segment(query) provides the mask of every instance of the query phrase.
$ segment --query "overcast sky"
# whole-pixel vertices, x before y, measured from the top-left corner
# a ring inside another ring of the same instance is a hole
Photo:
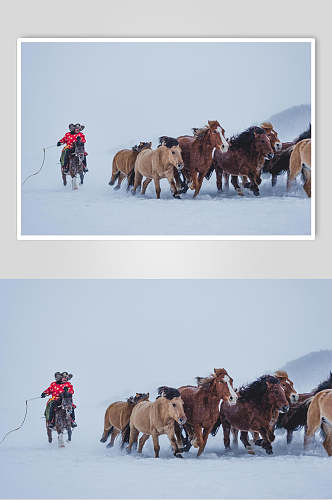
[[[94,154],[133,145],[137,140],[149,140],[162,135],[176,136],[192,132],[190,128],[204,125],[208,119],[218,119],[228,134],[240,131],[249,126],[291,106],[310,103],[310,43],[133,43],[91,43],[22,43],[22,113],[23,155],[26,160],[31,152],[38,150],[45,145],[55,144],[66,132],[70,122],[80,122],[86,125],[89,152]]]
[[[154,390],[160,385],[177,386],[194,383],[194,377],[208,375],[214,367],[227,369],[237,385],[259,375],[283,366],[286,362],[313,351],[332,348],[331,332],[332,322],[330,311],[332,280],[0,280],[1,335],[0,348],[0,363],[5,376],[0,379],[1,394],[16,395],[22,399],[40,394],[52,380],[55,371],[72,371],[79,398],[85,399],[93,392],[93,400],[99,402],[112,397],[122,398],[136,391]]]

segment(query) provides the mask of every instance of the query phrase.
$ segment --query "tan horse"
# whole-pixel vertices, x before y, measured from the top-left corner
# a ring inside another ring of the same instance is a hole
[[[332,389],[327,389],[316,394],[313,398],[308,409],[307,420],[307,429],[305,434],[304,443],[305,448],[306,448],[317,430],[320,426],[324,438],[323,445],[329,456],[332,456]]]
[[[116,153],[113,159],[112,166],[112,175],[108,185],[113,185],[118,178],[118,183],[114,189],[116,190],[120,189],[123,179],[127,177],[128,181],[128,185],[127,189],[128,191],[130,185],[129,180],[130,176],[134,169],[136,159],[140,151],[144,149],[151,149],[152,143],[150,142],[141,142],[137,145],[136,145],[131,149],[124,149]]]
[[[111,439],[107,446],[108,447],[113,447],[116,438],[122,431],[122,441],[121,446],[122,448],[126,440],[125,430],[128,425],[133,408],[139,402],[144,401],[149,399],[149,393],[146,394],[142,393],[136,393],[136,395],[128,398],[127,402],[120,401],[112,403],[106,410],[104,420],[104,432],[99,442],[106,442],[109,436],[111,435]]]
[[[133,410],[130,419],[130,435],[129,444],[127,449],[130,454],[132,446],[136,442],[141,431],[143,434],[139,441],[138,453],[142,453],[143,446],[151,434],[153,441],[155,458],[158,458],[160,449],[158,436],[166,433],[170,441],[175,456],[181,457],[174,431],[174,422],[182,425],[186,422],[186,418],[183,407],[183,402],[177,389],[166,387],[160,387],[158,390],[159,397],[154,402],[144,401],[137,404]]]
[[[290,190],[291,182],[295,180],[296,176],[301,172],[305,181],[303,187],[308,197],[311,197],[311,139],[304,139],[296,144],[294,147],[290,157],[290,161],[289,172],[287,182],[287,190]]]
[[[135,195],[137,187],[141,186],[143,176],[147,178],[143,181],[142,195],[144,195],[149,184],[154,179],[157,200],[160,199],[160,194],[161,190],[160,185],[160,179],[167,178],[170,185],[171,191],[175,198],[180,198],[179,194],[177,190],[174,178],[174,167],[179,171],[183,168],[183,162],[178,141],[174,139],[169,147],[162,145],[155,150],[148,149],[141,151],[137,157],[135,164],[135,173],[134,186],[132,191]]]

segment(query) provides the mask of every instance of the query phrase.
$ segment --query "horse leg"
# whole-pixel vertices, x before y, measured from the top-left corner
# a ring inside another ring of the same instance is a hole
[[[62,174],[62,178],[64,187],[65,186],[67,185],[66,175],[63,171]]]
[[[311,169],[305,166],[303,166],[302,171],[303,177],[305,181],[303,187],[306,193],[309,198],[311,197]]]
[[[154,177],[155,188],[156,192],[156,198],[159,199],[160,199],[160,194],[161,190],[160,185],[160,179],[158,177]]]
[[[114,185],[115,182],[117,178],[120,173],[116,165],[116,163],[115,159],[113,159],[112,168],[112,174],[111,178],[109,182],[109,185]]]
[[[130,429],[130,434],[129,443],[127,448],[127,452],[130,453],[133,445],[135,441],[136,443],[138,438],[139,432],[135,427],[131,426]]]
[[[237,448],[238,446],[238,433],[239,433],[238,429],[236,429],[232,427],[231,430],[233,436],[232,445]]]
[[[204,178],[204,174],[201,173],[201,171],[198,175],[198,179],[196,184],[196,188],[194,193],[193,198],[196,198],[200,191]]]
[[[46,427],[47,431],[48,441],[50,443],[52,443],[52,431],[53,430],[49,429],[48,424],[46,421]]]
[[[143,177],[141,173],[136,170],[135,173],[134,186],[132,190],[132,194],[136,194],[136,189],[141,186],[141,184]]]
[[[194,425],[193,427],[195,438],[194,442],[195,440],[196,447],[198,447],[198,450],[197,457],[199,457],[203,451],[204,450],[203,441],[202,429],[200,425]]]
[[[223,172],[219,167],[215,167],[216,177],[216,181],[217,191],[220,192],[222,191],[222,182]],[[229,174],[225,174],[223,175],[227,175]]]
[[[306,449],[312,440],[315,433],[321,424],[321,417],[318,399],[316,397],[310,404],[307,415],[307,426],[305,430],[304,441],[304,448]]]
[[[244,195],[238,183],[238,177],[233,175],[231,177],[231,182],[234,188],[238,194],[238,195],[243,196],[245,196]]]
[[[209,426],[211,427],[205,428],[203,430],[202,439],[202,443],[198,450],[197,457],[201,455],[201,454],[204,450],[205,449],[208,438],[209,435],[212,430],[213,426]]]
[[[58,445],[59,447],[63,447],[65,446],[64,443],[63,431],[61,429],[60,433],[58,430]]]
[[[177,441],[177,445],[179,448],[183,448],[184,445],[182,432],[180,427],[178,423],[176,421],[174,424],[174,430],[176,437]]]
[[[118,429],[114,428],[113,429],[111,433],[111,439],[109,443],[108,442],[107,447],[112,447],[114,446],[114,442],[116,438],[120,432]]]
[[[298,174],[299,174],[302,168],[301,161],[300,153],[298,148],[295,148],[292,152],[290,158],[288,174],[287,179],[287,191],[289,191],[293,182]]]
[[[151,178],[146,178],[143,183],[141,194],[144,195],[145,195],[146,190],[148,185],[149,185],[152,180]]]
[[[141,455],[143,447],[146,441],[149,439],[150,435],[148,434],[143,434],[139,440],[138,453],[140,453]]]
[[[169,439],[173,450],[174,456],[181,458],[182,458],[182,456],[178,447],[177,442],[174,431],[174,426],[171,426],[171,427],[167,429],[167,435]]]
[[[250,443],[248,439],[248,432],[246,431],[241,431],[240,435],[240,439],[244,446],[248,452],[248,454],[255,454]]]
[[[264,448],[267,454],[273,454],[272,446],[270,440],[269,441],[268,429],[264,428],[260,428],[260,433],[263,439],[261,440],[263,441],[259,440],[254,444],[258,443],[258,441],[261,441],[261,444],[258,445],[260,445]]]
[[[272,183],[272,187],[275,187],[277,183],[277,176],[276,174],[272,174],[272,178],[271,183]]]
[[[76,176],[72,176],[72,190],[77,190],[78,188],[77,184],[77,180]]]
[[[113,426],[110,426],[108,420],[106,416],[105,417],[104,431],[100,440],[102,443],[106,442],[109,436],[112,432],[114,428]]]
[[[126,176],[124,173],[120,172],[120,173],[118,177],[118,182],[117,186],[114,187],[114,190],[119,190],[121,186],[121,184],[123,180]]]
[[[293,434],[293,430],[288,429],[287,432],[287,444],[290,444],[292,442]]]
[[[255,175],[253,174],[249,174],[250,184],[250,189],[253,193],[255,196],[259,196],[259,190],[257,182],[257,179]]]
[[[159,458],[159,453],[160,449],[158,437],[158,434],[154,433],[153,435],[152,433],[153,444],[154,446],[155,458]]]
[[[79,172],[80,179],[81,183],[80,181],[81,185],[83,185],[84,179],[84,175],[82,171]]]
[[[230,436],[231,426],[229,422],[226,419],[222,418],[221,417],[221,422],[223,430],[224,440],[224,446],[226,450],[229,449],[230,449]]]
[[[170,185],[170,189],[172,194],[174,198],[176,198],[180,199],[180,195],[178,193],[174,179],[173,175],[168,175],[167,178]]]

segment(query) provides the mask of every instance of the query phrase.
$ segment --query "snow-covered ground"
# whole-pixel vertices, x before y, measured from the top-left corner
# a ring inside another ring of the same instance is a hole
[[[222,430],[214,438],[210,436],[206,450],[200,458],[196,458],[194,449],[181,459],[173,458],[168,440],[164,436],[160,438],[161,450],[159,459],[154,459],[151,438],[145,445],[142,456],[134,452],[129,457],[125,451],[121,452],[117,441],[113,449],[106,448],[99,440],[103,429],[103,415],[105,406],[99,405],[98,410],[83,405],[79,407],[78,428],[73,432],[73,441],[64,448],[57,448],[57,442],[48,443],[44,423],[41,419],[43,403],[37,400],[31,402],[27,423],[23,429],[10,435],[0,448],[1,498],[330,498],[332,489],[331,460],[326,454],[320,443],[304,454],[302,432],[296,433],[292,444],[287,447],[284,433],[276,437],[273,456],[267,456],[261,448],[256,448],[256,456],[248,455],[240,441],[239,448],[226,453],[222,443]],[[18,420],[19,412],[9,414],[1,422],[1,431],[12,427]]]
[[[108,183],[110,177],[112,155],[89,156],[89,172],[86,177],[84,185],[79,187],[79,191],[72,191],[70,184],[64,187],[61,180],[57,156],[60,152],[50,148],[47,152],[46,163],[40,174],[29,179],[22,188],[22,235],[310,235],[311,203],[302,188],[300,179],[290,194],[286,193],[286,176],[280,176],[276,187],[272,189],[270,176],[264,177],[260,190],[260,197],[255,197],[247,188],[243,197],[238,196],[231,185],[228,193],[217,194],[214,173],[209,182],[205,179],[199,196],[194,201],[190,190],[179,200],[174,199],[171,195],[167,179],[161,182],[161,200],[156,200],[153,182],[149,185],[145,198],[138,193],[135,198],[130,192],[126,192],[126,180],[121,190],[115,191]],[[41,163],[41,158],[37,156],[29,161],[30,169],[24,168],[24,177]]]

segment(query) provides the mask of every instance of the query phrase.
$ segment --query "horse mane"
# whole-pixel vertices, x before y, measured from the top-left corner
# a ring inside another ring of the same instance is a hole
[[[209,375],[211,376],[203,377],[197,377],[195,378],[197,382],[198,387],[209,387],[211,384],[215,379],[215,375],[213,374]]]
[[[159,143],[158,147],[162,146],[163,145],[167,147],[168,148],[170,148],[174,146],[178,146],[179,144],[178,140],[172,137],[166,136],[162,136],[160,137],[159,138]]]
[[[249,153],[254,142],[255,138],[255,134],[264,134],[266,133],[264,129],[257,126],[253,126],[248,128],[244,131],[237,135],[230,137],[230,145],[229,149],[234,151],[237,150],[242,150]]]
[[[279,379],[273,376],[269,375],[263,375],[250,384],[245,386],[241,386],[238,391],[239,396],[239,400],[246,401],[251,401],[258,404],[261,404],[263,396],[265,395],[267,388],[267,382],[274,384],[280,384]]]
[[[282,370],[277,370],[276,372],[275,370],[274,376],[278,378],[284,378],[288,379],[288,373],[286,371]]]
[[[158,388],[158,393],[159,397],[165,397],[165,398],[170,400],[176,397],[180,397],[180,393],[177,389],[166,386],[162,386]]]
[[[324,381],[319,384],[312,392],[315,394],[323,390],[328,389],[332,389],[332,373],[330,370],[330,374],[328,378]]]
[[[311,138],[311,123],[310,123],[306,131],[302,132],[293,142],[296,143],[300,142],[302,140],[306,139]]]
[[[136,145],[131,148],[133,150],[131,151],[138,152],[139,152],[139,147],[140,146]]]

